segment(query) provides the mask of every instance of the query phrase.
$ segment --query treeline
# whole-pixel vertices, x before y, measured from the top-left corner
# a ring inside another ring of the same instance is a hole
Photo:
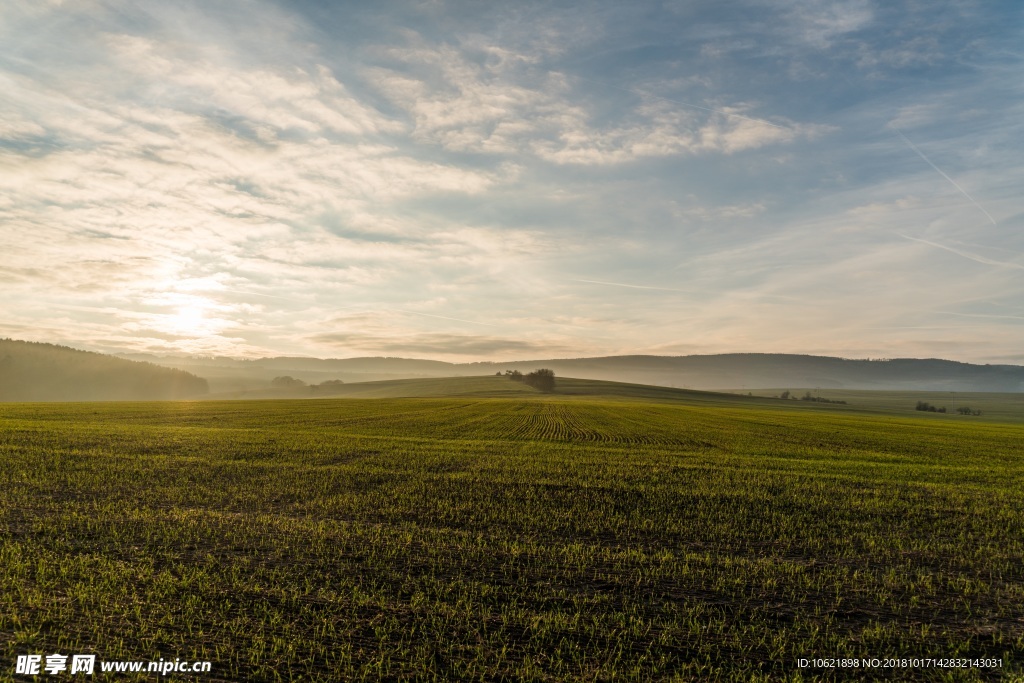
[[[833,404],[846,404],[846,400],[830,399],[812,395],[808,390],[804,396],[800,397],[799,400],[813,402]],[[796,399],[797,397],[791,395],[791,391],[785,390],[779,397],[783,399]]]
[[[304,381],[290,376],[279,376],[271,380],[271,387],[277,389],[295,391],[297,390],[308,389],[310,394],[323,393],[329,393],[340,388],[344,385],[343,381],[339,379],[326,380],[317,384],[308,384]]]
[[[208,381],[193,374],[144,362],[127,360],[104,354],[77,350],[64,346],[0,338],[0,401],[63,401],[160,400],[196,398],[209,392]]]
[[[941,413],[945,413],[947,412],[945,407],[938,407],[924,401],[918,401],[915,407],[916,410],[921,411]],[[963,415],[979,416],[982,414],[980,410],[975,410],[967,406],[963,406],[956,409],[956,413]]]
[[[525,375],[517,370],[506,370],[504,375],[513,381],[518,381],[547,393],[553,392],[555,387],[555,373],[549,369],[538,369]],[[495,375],[501,376],[500,372]]]

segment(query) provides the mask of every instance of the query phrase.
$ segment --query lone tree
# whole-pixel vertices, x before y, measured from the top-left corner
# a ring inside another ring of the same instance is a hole
[[[527,385],[536,388],[541,391],[550,393],[554,391],[555,383],[555,375],[553,371],[549,369],[539,369],[525,375],[524,381]]]

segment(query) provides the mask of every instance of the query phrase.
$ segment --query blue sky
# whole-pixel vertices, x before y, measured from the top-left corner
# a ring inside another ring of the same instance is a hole
[[[940,357],[979,362],[1024,363],[1024,73],[1020,43],[1024,6],[1014,2],[443,2],[136,2],[8,0],[0,12],[0,335],[109,351],[215,355],[407,356],[450,360],[509,359],[646,353],[793,352],[859,357]]]

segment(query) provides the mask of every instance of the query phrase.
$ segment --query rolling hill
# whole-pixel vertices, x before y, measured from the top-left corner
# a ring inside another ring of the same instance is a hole
[[[56,345],[3,339],[0,343],[0,401],[97,401],[186,399],[204,395],[210,390],[206,380],[184,371]]]
[[[263,399],[408,399],[416,398],[459,399],[539,399],[569,403],[606,401],[700,407],[765,409],[842,414],[900,415],[950,420],[1024,422],[1024,393],[936,392],[831,389],[818,392],[826,402],[799,399],[797,392],[792,392],[791,399],[781,399],[779,390],[747,394],[692,390],[669,387],[563,377],[557,378],[554,393],[545,394],[522,383],[491,375],[479,376],[390,380],[334,385],[327,387],[306,386],[287,389],[264,388],[256,390],[212,393],[207,398],[212,400]],[[915,403],[923,400],[949,409],[943,416],[915,411]],[[983,417],[962,418],[954,413],[957,406],[969,406],[982,412]]]
[[[935,359],[860,360],[789,354],[728,354],[697,356],[631,356],[503,362],[453,363],[430,360],[379,357],[339,359],[284,357],[253,359],[170,357],[134,354],[129,359],[47,344],[0,339],[0,400],[16,401],[182,399],[209,395],[226,398],[283,398],[349,396],[378,397],[460,395],[480,390],[485,394],[534,390],[503,380],[482,385],[451,382],[460,377],[480,382],[509,370],[528,372],[545,366],[562,378],[559,394],[566,390],[565,378],[646,386],[645,393],[657,388],[714,391],[780,393],[784,389],[819,389],[827,391],[967,392],[1014,394],[1024,392],[1024,367],[1012,365],[982,365]],[[271,383],[277,378],[295,378],[295,388],[275,388]]]
[[[788,354],[751,354],[660,356],[643,355],[502,362],[457,363],[399,358],[366,358],[328,359],[283,357],[254,359],[164,357],[136,355],[131,357],[191,372],[207,378],[213,392],[236,391],[265,388],[274,377],[288,375],[312,384],[336,378],[347,383],[395,379],[490,375],[512,369],[526,372],[543,367],[552,369],[558,376],[707,390],[749,390],[774,387],[917,391],[1024,392],[1024,367],[1013,365],[983,365],[936,359],[900,359],[870,360]]]

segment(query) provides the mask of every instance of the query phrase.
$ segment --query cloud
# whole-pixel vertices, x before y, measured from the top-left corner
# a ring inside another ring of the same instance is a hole
[[[626,90],[637,103],[623,121],[598,123],[596,114],[580,103],[580,89],[562,72],[543,68],[539,58],[501,49],[502,58],[494,62],[470,60],[465,52],[449,44],[431,45],[411,35],[412,47],[380,49],[381,54],[402,66],[368,68],[367,77],[388,97],[410,114],[414,139],[455,151],[500,154],[528,153],[555,164],[617,164],[648,158],[718,152],[728,154],[820,135],[835,128],[821,125],[795,123],[784,119],[775,123],[749,116],[744,105],[709,106],[684,104],[663,97]],[[609,90],[616,86],[598,84],[600,89]],[[526,69],[512,68],[509,64],[530,66]]]
[[[378,336],[362,334],[348,334],[341,333],[315,335],[309,339],[315,343],[342,349],[355,351],[366,350],[377,352],[407,354],[425,354],[433,356],[454,356],[470,358],[487,357],[501,354],[521,357],[525,354],[546,354],[572,351],[576,347],[549,341],[533,341],[485,336],[433,333]]]
[[[763,214],[768,207],[762,202],[732,205],[714,206],[701,205],[699,197],[691,196],[687,205],[674,204],[672,212],[677,218],[685,220],[711,221],[715,222],[725,220],[748,219]]]
[[[1019,346],[1019,325],[996,309],[1020,298],[1021,91],[1006,12],[959,4],[895,8],[866,2],[745,2],[727,11],[711,2],[633,5],[600,1],[582,14],[578,7],[421,4],[337,8],[253,1],[242,11],[215,4],[138,3],[6,3],[0,33],[6,56],[0,67],[0,280],[4,285],[0,324],[7,333],[106,348],[256,355],[331,352],[546,356],[558,349],[576,355],[668,349],[923,353],[954,310],[964,324],[940,339],[989,358]],[[889,124],[899,126],[973,195],[979,193],[1000,224],[986,223],[894,135]],[[950,53],[936,57],[928,32]],[[934,249],[949,251],[964,263],[935,257]]]
[[[819,49],[828,48],[836,39],[864,29],[874,21],[874,14],[870,0],[847,0],[838,2],[817,0],[792,2],[784,5],[784,12],[793,27],[793,33],[799,40]]]
[[[329,68],[239,67],[232,55],[206,49],[194,50],[161,38],[105,32],[94,48],[92,81],[71,82],[58,72],[46,79],[8,73],[9,105],[17,109],[2,132],[7,138],[28,135],[44,138],[37,149],[0,148],[0,190],[5,240],[11,241],[3,276],[7,283],[72,303],[85,300],[115,302],[118,308],[96,306],[88,315],[113,321],[127,335],[101,335],[95,326],[67,325],[60,338],[137,340],[151,347],[162,334],[164,346],[196,349],[245,349],[239,338],[222,335],[244,316],[238,307],[206,306],[218,315],[197,315],[195,311],[132,312],[150,305],[153,292],[182,291],[203,281],[215,297],[257,297],[295,303],[303,299],[258,290],[266,283],[298,288],[309,285],[311,268],[332,272],[330,285],[373,286],[410,267],[438,261],[450,267],[499,248],[495,236],[473,227],[448,225],[439,231],[396,219],[388,205],[416,196],[482,193],[503,175],[415,157],[384,138],[404,131],[404,126],[354,98]],[[316,224],[325,212],[337,216],[336,227],[361,235],[350,237],[325,231]],[[527,250],[530,239],[524,231],[510,231],[500,241]],[[120,75],[114,86],[95,76],[116,64]],[[23,321],[39,317],[26,310]]]
[[[651,290],[675,292],[686,292],[686,290],[671,288],[613,282],[581,279],[575,279],[572,281],[585,283],[619,287],[644,290]]]
[[[183,57],[179,47],[148,38],[119,34],[107,34],[104,41],[112,59],[123,66],[128,75],[134,76],[144,94],[164,99],[186,95],[194,102],[202,102],[204,107],[219,109],[230,115],[242,117],[260,139],[271,141],[284,131],[297,130],[311,134],[362,135],[401,130],[401,125],[355,99],[325,65],[316,65],[311,71],[296,67],[288,69],[240,69],[193,56]]]

